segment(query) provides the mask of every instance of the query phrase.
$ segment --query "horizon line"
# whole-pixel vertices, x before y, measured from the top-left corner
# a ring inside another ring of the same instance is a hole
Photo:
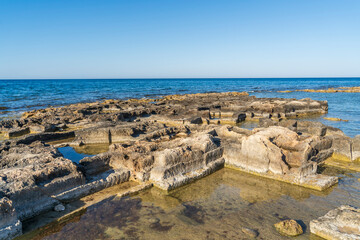
[[[151,80],[158,79],[156,80],[169,79],[329,79],[329,78],[333,79],[356,78],[360,78],[360,76],[358,77],[163,77],[155,78],[157,77],[145,78],[141,77],[137,78],[0,78],[0,81],[9,80],[136,80],[140,79],[144,80],[148,79]]]

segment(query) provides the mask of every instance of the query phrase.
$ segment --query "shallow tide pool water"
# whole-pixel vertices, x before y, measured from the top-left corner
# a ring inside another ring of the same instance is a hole
[[[359,173],[327,167],[322,169],[324,174],[340,176],[339,184],[322,192],[247,174],[236,170],[225,168],[193,183],[167,193],[154,187],[134,196],[121,198],[113,196],[87,208],[84,212],[70,219],[57,228],[49,228],[40,235],[33,236],[32,239],[84,239],[88,240],[97,239],[252,239],[241,230],[247,228],[258,231],[258,239],[289,239],[278,234],[272,225],[284,219],[295,219],[303,226],[305,233],[295,239],[320,239],[309,233],[309,221],[325,214],[330,210],[344,204],[360,207],[360,190]]]
[[[86,144],[88,145],[73,147],[69,146],[61,147],[58,148],[59,152],[66,158],[76,163],[79,163],[82,158],[89,157],[94,156],[94,155],[102,153],[107,152],[109,148],[109,144]]]

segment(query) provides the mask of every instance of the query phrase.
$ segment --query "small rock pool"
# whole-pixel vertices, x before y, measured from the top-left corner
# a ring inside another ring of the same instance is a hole
[[[61,147],[58,148],[59,152],[66,158],[78,164],[80,160],[86,157],[90,157],[96,155],[100,153],[107,152],[109,149],[109,144],[89,144],[83,146],[73,147],[69,146]]]
[[[62,147],[58,148],[59,152],[66,158],[71,160],[72,161],[76,163],[80,163],[78,162],[85,157],[90,157],[95,155],[90,155],[82,153],[79,153],[74,150],[75,149],[69,146],[65,146],[67,147]]]
[[[309,221],[325,214],[330,210],[344,204],[360,207],[360,173],[345,171],[330,167],[322,169],[324,174],[340,176],[339,184],[326,191],[321,192],[255,176],[235,170],[224,168],[204,178],[166,194],[166,193],[154,187],[131,197],[119,198],[114,196],[89,207],[79,215],[69,219],[65,222],[59,223],[58,227],[44,227],[40,234],[36,234],[26,239],[84,239],[88,240],[97,239],[251,239],[251,234],[255,232],[259,235],[255,239],[289,239],[278,234],[273,225],[281,220],[290,219],[296,219],[303,227],[305,233],[294,239],[321,239],[309,233]],[[243,231],[250,228],[255,231]]]

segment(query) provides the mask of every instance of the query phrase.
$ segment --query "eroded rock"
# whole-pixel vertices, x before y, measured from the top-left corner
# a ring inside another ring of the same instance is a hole
[[[35,142],[30,145],[17,145],[12,147],[6,151],[1,151],[0,156],[0,162],[2,167],[0,171],[0,194],[7,197],[12,200],[14,208],[16,209],[20,219],[25,219],[49,210],[59,203],[56,199],[52,198],[51,195],[65,191],[83,184],[85,180],[83,176],[77,169],[76,165],[68,159],[63,158],[59,152],[53,147],[44,144],[40,142]]]
[[[342,206],[338,208],[330,211],[325,215],[317,219],[310,222],[310,229],[311,233],[315,234],[321,237],[326,239],[337,240],[341,240],[360,239],[360,209],[349,206]]]
[[[301,226],[296,221],[291,219],[292,220],[285,220],[278,223],[274,224],[274,226],[279,233],[283,235],[293,237],[303,234],[303,230]]]
[[[106,188],[132,179],[141,182],[153,182],[155,186],[165,190],[170,190],[212,173],[226,164],[254,174],[321,190],[335,184],[338,178],[316,174],[317,165],[337,150],[357,157],[358,140],[347,140],[342,132],[319,123],[282,119],[317,114],[327,113],[327,102],[308,99],[271,99],[257,98],[244,93],[206,93],[206,94],[172,95],[157,99],[108,100],[101,102],[74,104],[64,107],[35,110],[24,114],[23,119],[0,122],[0,132],[15,132],[22,128],[30,132],[19,132],[17,138],[0,143],[0,195],[11,200],[20,220],[27,219],[47,210],[61,210],[64,204]],[[90,157],[83,158],[78,165],[63,157],[56,149],[40,141],[51,141],[69,138],[65,145],[72,146],[99,144],[110,144],[109,151]],[[188,205],[182,213],[200,225],[203,220],[203,212]],[[253,130],[242,129],[233,125],[247,120],[258,121],[264,127]],[[256,237],[256,232],[246,229],[242,231],[251,237]],[[155,228],[159,227],[159,222],[154,222],[151,226]],[[224,126],[216,124],[232,124]],[[196,214],[192,215],[194,209]]]
[[[312,185],[316,189],[324,189],[336,183],[337,179],[333,177],[329,177],[316,174],[317,166],[317,162],[321,162],[332,154],[331,147],[331,140],[317,136],[301,137],[295,132],[283,127],[276,126],[259,129],[254,129],[251,135],[246,135],[234,133],[232,137],[228,137],[224,142],[224,158],[227,165],[251,172],[286,181],[297,184]]]
[[[183,138],[170,139],[155,142],[143,140],[128,144],[113,144],[110,148],[109,152],[92,157],[81,159],[80,164],[84,170],[86,176],[100,174],[98,173],[112,169],[127,169],[131,172],[131,176],[135,179],[142,181],[152,180],[156,186],[166,190],[169,190],[209,174],[224,165],[224,161],[222,157],[223,150],[217,141],[212,135],[204,133],[199,133]]]

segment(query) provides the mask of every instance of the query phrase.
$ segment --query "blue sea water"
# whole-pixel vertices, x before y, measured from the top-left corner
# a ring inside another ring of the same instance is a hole
[[[90,102],[103,99],[153,98],[160,96],[171,94],[180,94],[204,92],[247,91],[251,95],[259,97],[305,98],[309,97],[318,100],[327,100],[329,103],[329,110],[328,117],[336,117],[348,120],[350,122],[334,122],[325,120],[321,118],[314,119],[341,129],[350,136],[354,136],[360,133],[360,93],[312,93],[302,92],[282,93],[276,92],[281,90],[312,89],[322,89],[332,87],[343,87],[360,86],[360,78],[267,78],[263,79],[257,78],[247,78],[220,79],[212,78],[210,79],[86,79],[30,80],[0,80],[0,119],[19,117],[22,112],[52,106],[57,106],[80,102]]]
[[[61,154],[66,158],[71,160],[76,163],[79,163],[81,159],[83,159],[85,157],[90,157],[95,155],[90,155],[82,153],[80,153],[76,152],[73,148],[69,146],[64,146],[66,147],[59,147],[58,149]]]

